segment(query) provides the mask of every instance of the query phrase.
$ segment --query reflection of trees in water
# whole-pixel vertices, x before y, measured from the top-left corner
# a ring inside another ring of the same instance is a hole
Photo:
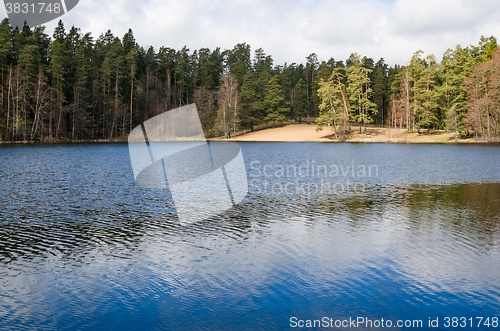
[[[368,225],[390,219],[396,227],[400,225],[411,230],[429,230],[438,226],[453,232],[471,233],[480,237],[486,235],[491,239],[491,236],[499,236],[500,230],[500,183],[471,183],[467,184],[439,185],[418,185],[378,186],[372,187],[360,194],[351,193],[329,194],[323,194],[310,197],[298,195],[292,196],[276,196],[252,195],[244,205],[240,207],[245,218],[252,222],[257,220],[264,225],[272,219],[283,219],[300,218],[307,224],[313,224],[318,222],[337,223],[345,223],[354,231],[361,231]]]
[[[184,226],[178,224],[173,209],[167,209],[167,214],[162,214],[160,210],[154,211],[160,201],[159,197],[150,196],[150,209],[143,204],[131,205],[124,204],[107,210],[101,206],[85,206],[80,210],[67,210],[65,215],[42,215],[35,220],[32,216],[32,210],[18,206],[16,217],[3,218],[0,230],[0,262],[4,263],[22,258],[31,259],[56,255],[71,260],[99,250],[128,256],[136,250],[145,236],[160,235],[164,242],[179,241],[196,243],[200,238],[233,238],[238,241],[245,241],[254,232],[265,234],[274,220],[298,219],[313,231],[316,222],[345,224],[353,231],[363,231],[367,226],[390,220],[390,226],[401,227],[416,235],[421,231],[430,231],[439,228],[451,233],[471,236],[477,245],[500,245],[500,183],[489,184],[421,185],[375,187],[362,194],[325,194],[310,198],[302,196],[267,196],[250,194],[243,203],[220,215],[208,220]]]
[[[380,188],[375,188],[362,194],[344,195],[323,195],[314,203],[321,208],[325,214],[330,215],[329,220],[344,220],[354,229],[361,229],[372,222],[380,222],[388,217],[412,231],[417,232],[421,230],[430,231],[437,228],[441,228],[451,233],[459,233],[469,235],[477,240],[479,244],[500,243],[500,183],[469,183],[467,184],[439,185],[417,185],[391,186]]]
[[[111,212],[96,212],[91,215],[87,215],[86,220],[75,221],[68,219],[56,221],[48,220],[18,219],[2,225],[0,233],[0,262],[9,262],[21,258],[30,260],[40,257],[59,256],[66,259],[80,258],[91,251],[103,250],[111,254],[121,254],[132,251],[136,248],[147,229],[144,220],[148,215],[125,216],[121,213]]]
[[[95,205],[83,204],[76,209],[69,207],[65,210],[59,210],[57,214],[49,215],[40,215],[44,212],[39,210],[40,216],[35,218],[33,209],[20,206],[16,207],[16,216],[7,218],[0,214],[0,263],[7,263],[21,259],[30,260],[55,256],[71,261],[98,252],[127,258],[138,248],[145,237],[159,235],[164,242],[184,241],[183,242],[195,241],[201,237],[212,236],[228,237],[236,234],[239,239],[244,239],[252,227],[250,222],[254,215],[243,207],[235,207],[223,214],[208,220],[182,226],[179,223],[171,200],[167,200],[162,190],[150,191],[150,195],[140,203],[129,202],[118,205],[112,202]]]
[[[457,234],[468,235],[473,240],[475,245],[487,245],[494,244],[495,237],[498,237],[500,220],[500,184],[496,183],[471,183],[469,184],[461,184],[430,187],[418,186],[412,188],[408,197],[408,207],[411,211],[409,221],[414,223],[438,221],[440,227],[447,229],[450,233]],[[436,215],[438,219],[432,217]]]

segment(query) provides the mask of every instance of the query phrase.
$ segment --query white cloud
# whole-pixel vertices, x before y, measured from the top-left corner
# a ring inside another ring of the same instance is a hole
[[[394,22],[393,28],[395,32],[411,35],[434,34],[448,32],[461,32],[473,30],[480,24],[492,18],[491,15],[496,11],[498,14],[498,3],[490,1],[450,0],[443,0],[439,1],[431,0],[422,0],[417,2],[409,0],[401,0],[396,2],[392,15]]]
[[[261,47],[274,58],[275,64],[292,63],[304,63],[307,55],[315,51],[322,61],[333,57],[337,60],[345,60],[353,51],[376,59],[384,57],[389,64],[406,64],[415,50],[422,49],[427,53],[434,53],[439,59],[447,48],[453,48],[458,44],[465,46],[477,43],[481,34],[500,36],[500,3],[496,0],[397,0],[393,1],[373,0],[252,0],[194,0],[190,1],[176,0],[112,0],[104,2],[95,0],[83,0],[63,18],[67,27],[74,25],[80,27],[83,32],[91,31],[95,37],[109,29],[120,38],[131,27],[138,43],[144,46],[153,45],[157,50],[161,45],[178,49],[186,45],[191,51],[203,47],[228,49],[241,42],[247,42],[254,50]],[[51,33],[57,22],[50,22],[47,31]]]

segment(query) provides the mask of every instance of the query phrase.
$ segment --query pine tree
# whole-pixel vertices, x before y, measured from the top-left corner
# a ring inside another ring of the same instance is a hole
[[[265,100],[269,82],[272,76],[272,58],[265,55],[264,51],[260,48],[255,51],[254,62],[253,69],[254,67],[254,74],[256,85],[256,100],[255,109],[260,111],[255,117],[260,121],[266,121],[265,116],[266,118],[267,111],[265,103]]]
[[[371,73],[371,69],[363,67],[363,63],[360,56],[357,54],[352,54],[350,58],[350,64],[347,70],[347,75],[348,83],[347,90],[351,113],[349,117],[360,123],[359,130],[361,134],[361,124],[363,122],[365,134],[367,129],[366,125],[373,122],[373,118],[372,115],[377,113],[374,103],[370,99],[373,93],[370,84],[369,74]]]
[[[325,126],[331,126],[334,131],[336,140],[338,137],[337,129],[340,129],[342,133],[342,140],[344,140],[348,129],[349,121],[349,109],[347,93],[343,80],[344,68],[335,68],[330,76],[327,80],[321,79],[319,86],[318,92],[321,102],[319,106],[319,116],[316,120],[318,126],[317,130],[321,130]]]
[[[138,47],[133,47],[126,55],[125,61],[130,68],[130,70],[128,73],[128,80],[130,83],[130,94],[128,99],[129,101],[129,132],[132,131],[134,114],[133,110],[134,90],[135,85],[134,84],[135,76],[137,71],[136,56],[138,51]],[[168,101],[165,106],[168,107]]]
[[[265,120],[269,122],[276,123],[281,122],[286,120],[285,113],[288,111],[285,107],[285,102],[281,87],[278,81],[278,75],[272,77],[269,81],[268,86],[266,90],[265,96],[264,103],[267,113]]]
[[[62,124],[64,113],[66,109],[65,106],[66,98],[64,93],[65,87],[65,79],[64,75],[65,71],[66,61],[68,54],[66,39],[66,35],[62,21],[60,20],[54,31],[54,40],[51,46],[50,52],[52,77],[51,85],[53,97],[51,103],[52,104],[49,122],[49,136],[51,140],[54,138],[53,133],[53,121],[55,121],[55,139],[57,140],[61,131],[63,130]]]
[[[90,133],[94,123],[90,119],[92,112],[91,84],[89,84],[93,74],[92,62],[94,56],[93,45],[93,40],[90,34],[88,33],[79,37],[77,43],[74,57],[75,69],[75,78],[73,82],[73,101],[71,106],[72,112],[72,140],[78,140],[81,135],[87,135]]]
[[[418,123],[418,128],[427,128],[427,133],[430,134],[430,129],[434,126],[438,124],[438,104],[439,94],[437,88],[437,80],[438,66],[434,56],[430,55],[426,57],[426,67],[417,83],[414,91],[419,91],[415,95],[415,102],[419,105],[417,109]]]
[[[212,72],[214,68],[214,63],[212,63],[211,51],[207,48],[201,48],[198,53],[198,59],[197,63],[196,74],[197,86],[203,87],[207,90],[214,90],[215,86],[214,82],[212,78]]]
[[[295,95],[293,101],[293,111],[294,115],[298,117],[300,125],[302,117],[307,116],[309,107],[308,104],[306,86],[304,81],[301,77],[295,86]]]
[[[0,85],[0,118],[5,115],[5,126],[3,130],[1,130],[3,126],[4,122],[2,121],[0,125],[0,141],[4,136],[6,140],[9,128],[8,123],[10,115],[6,109],[6,97],[8,92],[6,91],[7,87],[7,81],[9,69],[9,58],[11,57],[10,52],[12,46],[11,37],[11,30],[7,19],[3,19],[0,25]]]
[[[123,63],[123,47],[120,40],[117,36],[113,41],[107,55],[106,60],[110,60],[108,63],[110,67],[110,83],[112,91],[110,91],[113,98],[113,112],[112,117],[113,119],[109,133],[109,140],[112,140],[113,134],[117,137],[119,136],[118,131],[119,123],[121,119],[122,127],[125,123],[124,118],[123,105],[121,96],[121,92],[119,88],[121,80],[123,76],[121,70]]]
[[[414,53],[411,59],[410,64],[408,67],[408,81],[410,88],[411,94],[409,98],[411,107],[412,117],[413,122],[412,125],[413,128],[418,130],[420,128],[419,123],[421,115],[424,111],[422,101],[424,98],[424,93],[426,88],[425,84],[422,84],[422,76],[425,69],[425,62],[422,58],[423,50],[419,50]]]
[[[260,122],[262,118],[261,115],[263,107],[262,102],[259,100],[257,88],[257,83],[253,71],[249,70],[246,74],[243,84],[241,87],[239,97],[240,95],[240,123],[244,129],[245,128],[250,129],[252,132],[254,129],[254,125]]]
[[[441,97],[441,104],[442,112],[441,117],[445,117],[452,107],[455,107],[457,121],[458,131],[461,136],[466,135],[466,125],[464,121],[468,111],[467,104],[467,93],[464,88],[464,81],[471,73],[476,66],[481,63],[481,58],[479,55],[479,49],[475,50],[470,48],[463,48],[458,44],[454,50],[448,49],[444,55],[441,63],[439,76],[443,82],[439,90]]]
[[[203,86],[200,86],[195,92],[193,96],[193,100],[197,108],[201,124],[206,137],[210,137],[214,135],[214,128],[216,116],[216,101],[215,96],[213,91],[210,91]]]
[[[388,67],[385,63],[384,59],[382,58],[374,65],[373,78],[373,102],[375,103],[377,111],[379,116],[377,122],[383,125],[385,115],[386,115],[388,103],[386,98],[387,94],[388,74]]]
[[[18,66],[18,72],[20,76],[18,78],[20,81],[18,96],[18,103],[20,107],[20,112],[19,116],[21,116],[20,120],[21,124],[22,136],[24,141],[28,141],[28,119],[30,114],[28,114],[31,96],[34,91],[34,87],[36,79],[37,66],[36,63],[38,46],[34,45],[25,45],[20,55]]]
[[[316,75],[316,71],[318,66],[318,57],[316,53],[312,53],[306,57],[307,63],[306,61],[305,79],[308,102],[309,109],[308,110],[308,114],[315,114],[315,111],[319,103],[319,99],[316,91],[317,89],[317,84],[315,84]]]
[[[158,75],[162,82],[164,82],[165,86],[164,98],[165,102],[165,109],[169,109],[175,105],[176,101],[176,86],[175,69],[177,65],[176,62],[176,51],[170,48],[161,47],[158,52],[156,59],[158,66]],[[143,72],[146,65],[142,65],[141,54],[142,53],[139,48],[136,54],[137,62],[137,72]]]
[[[251,54],[250,45],[243,43],[239,44],[235,45],[233,49],[226,52],[225,55],[226,58],[225,63],[225,69],[229,71],[236,79],[240,87],[243,83],[245,74],[250,70],[251,66]]]

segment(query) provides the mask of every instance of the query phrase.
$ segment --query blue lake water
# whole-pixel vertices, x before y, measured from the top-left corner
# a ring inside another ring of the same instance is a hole
[[[169,192],[143,188],[136,185],[126,144],[105,144],[0,146],[0,330],[272,330],[323,329],[318,327],[305,328],[307,321],[340,322],[338,329],[381,329],[362,323],[353,328],[342,323],[350,319],[391,320],[390,330],[450,330],[455,316],[458,330],[496,330],[500,316],[500,145],[423,145],[284,143],[241,143],[248,179],[249,192],[242,203],[216,217],[186,225],[179,224]],[[437,320],[438,328],[429,328],[429,321]],[[423,321],[421,327],[403,325]]]

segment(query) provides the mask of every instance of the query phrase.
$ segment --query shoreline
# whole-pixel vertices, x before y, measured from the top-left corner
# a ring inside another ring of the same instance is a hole
[[[111,140],[103,139],[80,139],[75,141],[68,139],[65,140],[49,141],[0,141],[0,145],[41,145],[64,144],[81,144],[90,143],[88,144],[95,143],[125,143],[129,142],[127,138],[116,138]]]
[[[319,131],[316,131],[316,124],[288,124],[282,127],[270,128],[253,132],[248,132],[242,133],[233,138],[226,139],[222,138],[211,138],[206,141],[258,142],[310,142],[333,143],[384,143],[407,144],[495,144],[499,142],[488,142],[475,138],[458,139],[455,141],[454,133],[443,130],[434,130],[428,135],[425,131],[419,134],[415,133],[407,133],[405,129],[387,128],[368,126],[366,136],[364,133],[364,128],[362,128],[362,133],[359,133],[359,126],[352,126],[345,140],[335,139],[333,130],[326,127]]]
[[[443,130],[433,130],[429,136],[425,131],[419,134],[415,133],[407,133],[405,129],[399,129],[375,127],[371,126],[367,127],[367,133],[365,136],[363,127],[361,135],[359,132],[359,126],[352,126],[345,140],[335,139],[333,131],[327,127],[320,131],[316,131],[316,124],[308,124],[282,123],[272,127],[268,125],[261,127],[256,127],[255,132],[237,132],[236,138],[230,138],[226,139],[221,137],[207,138],[206,141],[254,142],[308,142],[331,143],[380,143],[405,144],[498,144],[498,141],[485,142],[479,138],[454,139],[454,133]],[[111,140],[103,139],[85,139],[74,141],[68,139],[55,141],[0,141],[0,145],[42,145],[65,144],[110,143],[127,143],[129,138],[115,138]]]

